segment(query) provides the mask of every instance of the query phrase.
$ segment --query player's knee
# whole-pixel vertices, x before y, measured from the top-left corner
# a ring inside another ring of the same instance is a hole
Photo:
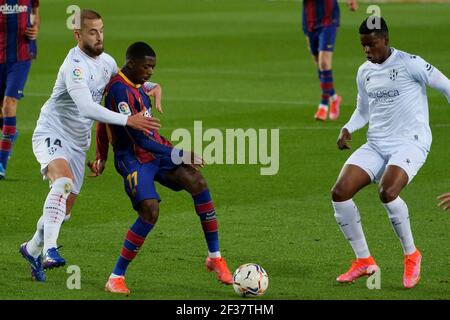
[[[191,186],[192,192],[190,193],[195,194],[197,194],[201,192],[206,189],[208,188],[207,182],[204,177],[200,174],[197,174],[192,181]]]
[[[5,97],[3,103],[2,109],[2,113],[4,117],[12,117],[16,116],[17,102],[18,100],[14,98],[9,97]]]
[[[335,184],[331,190],[332,200],[336,202],[340,202],[345,201],[350,199],[353,195],[349,193],[346,187],[342,184]]]
[[[147,222],[152,224],[156,224],[157,221],[159,216],[159,204],[157,200],[146,200],[140,203],[138,213],[143,220]]]
[[[323,71],[327,70],[331,70],[331,58],[329,55],[324,52],[323,53],[319,55],[318,65],[320,70]]]
[[[52,190],[59,194],[62,194],[66,200],[72,191],[74,186],[73,181],[71,178],[66,177],[62,177],[57,179],[52,182]]]
[[[328,61],[320,61],[318,64],[320,70],[323,71],[330,70],[331,68],[331,63]]]
[[[380,186],[379,191],[378,189],[380,199],[383,203],[387,203],[392,201],[396,199],[399,195],[399,191],[395,188],[391,187]]]

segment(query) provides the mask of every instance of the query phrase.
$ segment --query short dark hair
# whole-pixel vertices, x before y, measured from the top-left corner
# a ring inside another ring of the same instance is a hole
[[[136,42],[129,46],[126,53],[126,59],[127,61],[133,59],[142,59],[146,57],[146,56],[155,57],[156,59],[156,54],[154,51],[147,43],[143,42]]]
[[[360,35],[374,33],[379,36],[386,37],[390,34],[389,33],[388,27],[385,20],[381,17],[375,16],[370,16],[364,20],[360,26],[359,31]]]

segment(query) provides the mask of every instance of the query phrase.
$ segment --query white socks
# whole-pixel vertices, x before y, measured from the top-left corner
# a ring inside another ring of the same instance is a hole
[[[220,251],[214,252],[209,252],[208,250],[208,254],[209,258],[220,258],[221,256],[221,255]]]
[[[361,223],[361,219],[357,208],[355,204],[352,199],[341,202],[337,202],[331,201],[335,212],[335,217],[338,224],[345,237],[350,243],[355,253],[358,258],[367,258],[371,255],[364,235]]]
[[[44,221],[43,216],[41,216],[37,224],[37,229],[33,237],[27,244],[26,248],[29,254],[36,258],[39,256],[42,250],[44,243],[44,237],[43,239],[44,231]]]
[[[40,255],[44,245],[44,220],[43,216],[41,216],[38,221],[37,225],[37,229],[33,237],[27,244],[26,248],[28,253],[34,257],[35,258],[36,258]],[[64,218],[63,223],[68,222],[66,221],[70,220],[71,214],[66,214]]]
[[[416,251],[410,225],[408,210],[406,203],[398,196],[396,199],[388,203],[382,203],[388,213],[388,215],[394,230],[401,242],[405,256],[413,253]]]
[[[52,187],[45,201],[44,206],[43,220],[44,226],[44,232],[43,236],[44,240],[44,248],[43,246],[44,253],[50,248],[58,246],[56,243],[61,225],[65,218],[66,208],[66,200],[70,193],[73,187],[73,183],[71,179],[64,177],[55,180],[52,184]]]
[[[370,254],[362,228],[360,215],[357,208],[352,199],[341,202],[332,202],[334,208],[336,220],[341,230],[351,245],[355,253],[358,258],[366,258],[370,256]],[[398,196],[396,199],[388,203],[382,203],[388,213],[388,215],[394,230],[401,242],[405,256],[411,254],[416,251],[410,225],[408,210],[406,203]]]

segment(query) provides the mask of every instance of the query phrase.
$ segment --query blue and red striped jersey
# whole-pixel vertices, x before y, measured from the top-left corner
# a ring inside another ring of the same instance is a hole
[[[303,0],[303,32],[311,32],[318,28],[333,25],[339,26],[339,22],[340,16],[339,6],[336,0]]]
[[[124,153],[133,153],[141,163],[149,162],[160,156],[171,156],[172,146],[170,142],[159,134],[157,130],[153,130],[147,134],[143,132],[127,127],[112,125],[99,124],[97,127],[97,159],[101,159],[106,160],[108,151],[108,140],[112,144],[115,155],[120,155]],[[105,90],[105,107],[112,111],[121,113],[129,116],[144,111],[151,113],[151,102],[149,98],[142,87],[133,83],[119,70],[119,73],[111,79]]]
[[[0,63],[7,63],[30,60],[36,57],[36,41],[28,39],[25,34],[27,27],[31,26],[31,18],[32,9],[39,7],[39,0],[0,0]]]

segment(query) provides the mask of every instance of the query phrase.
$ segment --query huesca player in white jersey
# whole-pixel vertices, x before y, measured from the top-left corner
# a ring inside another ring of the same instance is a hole
[[[337,278],[337,282],[354,282],[357,278],[376,272],[379,268],[371,255],[364,235],[358,210],[352,198],[359,190],[373,182],[379,183],[379,197],[388,214],[391,224],[401,242],[404,254],[404,265],[403,284],[405,288],[412,288],[417,284],[420,278],[421,254],[415,246],[411,230],[407,205],[399,196],[400,192],[413,178],[424,163],[430,150],[432,138],[429,123],[426,85],[441,91],[450,103],[450,80],[436,68],[419,57],[390,47],[387,24],[383,18],[370,17],[361,24],[359,31],[361,42],[368,60],[358,69],[357,80],[358,95],[356,109],[348,123],[342,127],[337,143],[339,149],[350,149],[347,141],[351,140],[351,133],[363,127],[368,123],[367,142],[354,152],[346,162],[332,190],[332,203],[337,223],[356,254],[356,259],[348,271]]]
[[[69,52],[59,71],[52,95],[42,108],[32,140],[33,151],[41,167],[42,175],[51,181],[51,188],[44,204],[43,214],[38,221],[36,232],[31,240],[21,245],[19,251],[31,266],[31,275],[34,280],[45,281],[46,277],[44,270],[64,265],[65,261],[59,254],[56,242],[62,222],[68,219],[76,197],[80,190],[83,182],[86,153],[90,146],[92,125],[94,120],[116,125],[127,126],[146,131],[160,128],[158,119],[145,117],[143,113],[130,116],[112,112],[100,105],[104,89],[112,76],[116,74],[118,69],[115,60],[103,51],[103,23],[100,15],[94,11],[85,9],[79,15],[80,27],[73,30],[78,45]]]

